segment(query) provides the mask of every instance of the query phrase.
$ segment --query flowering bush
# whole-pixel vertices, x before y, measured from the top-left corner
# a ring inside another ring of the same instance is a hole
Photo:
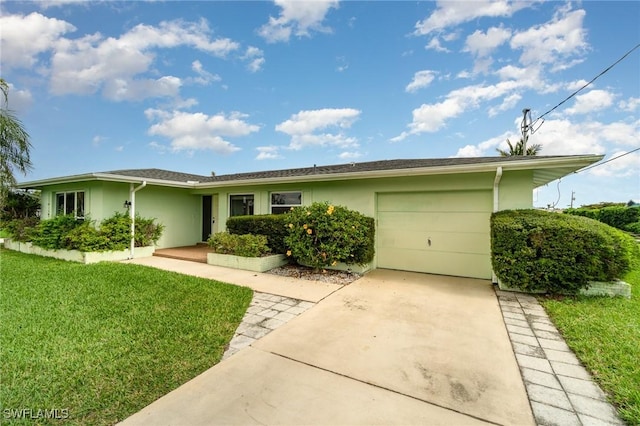
[[[324,202],[296,208],[287,213],[287,226],[289,234],[285,238],[285,243],[288,249],[287,254],[300,263],[316,268],[320,268],[335,265],[339,262],[350,264],[364,265],[372,260],[374,255],[374,224],[373,219],[341,206],[334,206]]]

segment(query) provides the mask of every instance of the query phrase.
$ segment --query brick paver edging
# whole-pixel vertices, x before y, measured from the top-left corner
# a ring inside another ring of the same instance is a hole
[[[607,402],[606,396],[570,349],[535,297],[526,294],[496,290],[505,323],[522,376],[536,421],[538,425],[578,426],[597,425],[624,425],[613,406]]]

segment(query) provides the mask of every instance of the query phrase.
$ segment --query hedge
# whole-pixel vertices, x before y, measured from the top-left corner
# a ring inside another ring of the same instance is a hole
[[[233,255],[245,257],[260,257],[270,253],[269,247],[267,245],[267,237],[263,235],[241,234],[230,234],[226,232],[220,232],[211,235],[207,242],[215,253]]]
[[[527,291],[542,291],[552,293],[576,293],[579,289],[588,287],[588,281],[610,281],[623,275],[629,268],[634,251],[638,249],[633,239],[623,232],[593,219],[534,210],[519,210],[495,212],[491,218],[491,244],[493,269],[499,279],[507,285]]]
[[[226,223],[227,231],[231,234],[245,235],[243,234],[264,235],[267,237],[267,244],[273,254],[285,254],[287,250],[285,246],[284,240],[288,233],[286,226],[287,222],[285,215],[252,215],[248,216],[235,216],[228,218]]]
[[[615,205],[611,206],[606,206],[599,208],[592,208],[584,207],[572,209],[566,209],[565,213],[572,215],[582,216],[597,220],[613,227],[624,230],[637,233],[640,226],[640,208],[636,206],[630,206]]]

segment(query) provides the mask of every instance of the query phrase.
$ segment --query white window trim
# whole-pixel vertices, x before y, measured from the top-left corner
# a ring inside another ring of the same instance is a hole
[[[232,217],[231,212],[232,214],[231,207],[231,197],[238,196],[252,196],[253,198],[253,214],[251,215],[255,215],[256,199],[256,194],[254,193],[229,193],[227,198],[228,202],[228,217]]]
[[[295,207],[299,207],[304,205],[304,198],[303,191],[297,191],[273,191],[269,192],[269,210],[270,214],[273,214],[273,207],[288,208]],[[281,194],[300,194],[300,204],[272,204],[272,193]]]
[[[66,199],[67,194],[74,193],[74,201],[75,207],[77,207],[78,201],[78,193],[84,193],[84,213],[81,217],[77,215],[77,209],[74,209],[74,219],[85,219],[86,214],[87,194],[87,190],[69,190],[67,191],[54,192],[54,202],[53,204],[54,216],[59,216],[58,209],[58,205],[57,200],[59,195],[64,195],[64,203],[63,210],[65,213],[62,215],[66,215],[66,206],[67,198]]]

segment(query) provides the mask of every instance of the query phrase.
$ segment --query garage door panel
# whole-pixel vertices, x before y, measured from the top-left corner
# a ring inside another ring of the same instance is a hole
[[[381,230],[379,237],[379,245],[382,247],[394,247],[398,249],[424,250],[428,253],[436,251],[456,253],[464,253],[489,254],[490,241],[489,236],[485,233],[441,232],[433,232],[406,230],[387,230],[390,232],[384,232]]]
[[[403,193],[381,194],[378,199],[378,212],[445,212],[449,211],[466,212],[471,212],[478,211],[482,212],[491,211],[492,207],[492,199],[487,196],[487,191],[457,191],[453,192],[429,192],[427,198],[424,193]]]
[[[417,272],[424,272],[436,274],[486,278],[491,275],[491,269],[489,264],[486,259],[487,255],[478,254],[460,253],[455,256],[455,273],[452,273],[451,264],[451,254],[442,252],[432,252],[426,257],[423,252],[418,250],[398,249],[383,249],[378,252],[380,259],[378,267],[382,268],[402,270]],[[390,262],[385,262],[386,258]]]
[[[490,218],[490,213],[484,212],[469,212],[465,213],[459,212],[381,212],[378,217],[378,221],[381,231],[385,229],[391,230],[406,229],[421,231],[460,232],[487,232],[487,225]]]
[[[490,230],[489,225],[492,208],[492,198],[491,191],[459,191],[455,192],[434,192],[378,194],[377,211],[377,267],[410,271],[481,278],[491,277],[490,252]]]

